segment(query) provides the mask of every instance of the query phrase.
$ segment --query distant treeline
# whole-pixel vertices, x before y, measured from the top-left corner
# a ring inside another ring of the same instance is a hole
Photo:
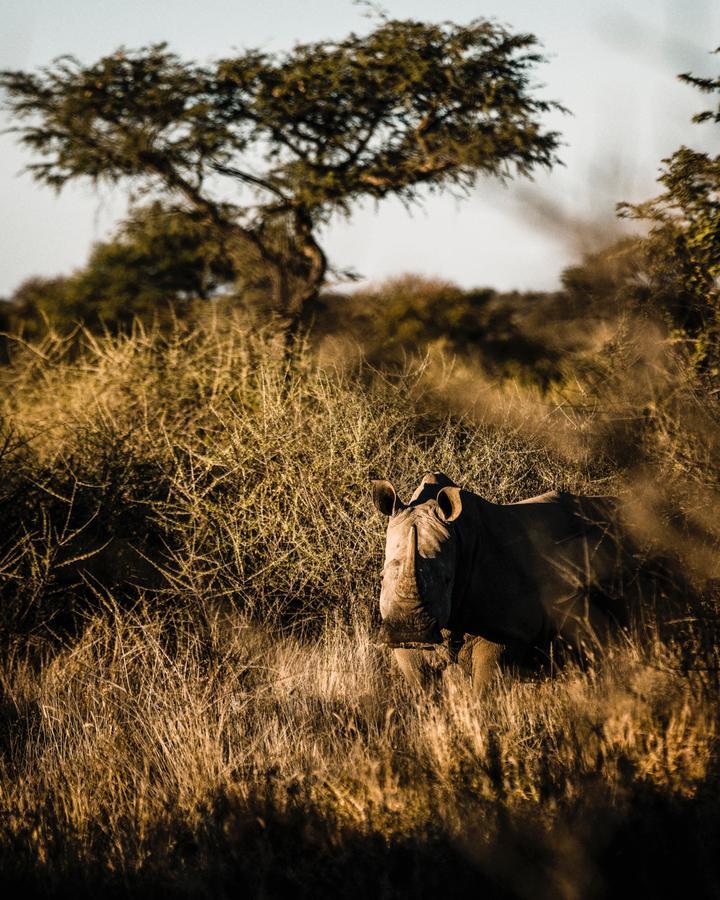
[[[644,317],[699,344],[705,357],[714,326],[685,282],[682,269],[657,258],[657,247],[647,238],[625,238],[562,272],[562,288],[554,292],[499,292],[489,287],[464,290],[450,281],[408,274],[343,293],[324,290],[304,321],[310,342],[329,350],[342,341],[345,354],[355,352],[384,368],[400,365],[408,358],[438,346],[479,365],[497,377],[510,377],[544,386],[563,378],[567,359],[594,345],[600,326],[621,316]],[[112,239],[95,245],[85,266],[68,276],[28,278],[0,307],[0,329],[28,340],[39,339],[50,330],[65,335],[82,326],[91,331],[126,332],[136,319],[150,323],[192,322],[212,306],[219,310],[241,308],[253,321],[265,321],[272,313],[265,276],[249,260],[235,257],[194,217],[156,204],[136,210]]]

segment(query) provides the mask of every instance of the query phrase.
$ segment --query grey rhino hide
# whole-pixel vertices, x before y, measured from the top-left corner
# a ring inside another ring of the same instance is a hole
[[[444,641],[460,646],[477,688],[487,681],[503,656],[520,660],[558,636],[577,648],[603,642],[613,622],[623,624],[628,616],[622,589],[622,571],[629,557],[617,530],[616,500],[608,497],[583,497],[552,492],[513,504],[493,504],[469,491],[463,490],[441,472],[426,475],[406,505],[388,481],[373,481],[373,496],[376,507],[388,517],[380,606],[382,621],[380,640],[392,648],[402,670],[414,683],[422,682],[422,662]]]
[[[406,506],[399,498],[392,485],[385,481],[372,483],[376,507],[389,516],[386,540],[380,607],[383,622],[380,639],[393,647],[431,646],[442,642],[441,630],[449,620],[451,598],[456,568],[456,544],[451,525],[459,489],[445,474],[438,472],[427,474]]]

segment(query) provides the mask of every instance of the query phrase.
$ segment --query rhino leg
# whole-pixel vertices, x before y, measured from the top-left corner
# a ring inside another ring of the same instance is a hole
[[[433,666],[428,658],[431,654],[426,651],[396,647],[393,651],[398,666],[409,683],[418,688],[426,688],[432,685],[438,673],[437,666]]]
[[[475,637],[467,642],[460,654],[459,661],[472,677],[473,690],[477,693],[481,693],[489,684],[498,672],[501,659],[506,649],[504,645],[495,643],[481,637]]]

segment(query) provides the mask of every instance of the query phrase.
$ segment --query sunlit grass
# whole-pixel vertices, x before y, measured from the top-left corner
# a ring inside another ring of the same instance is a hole
[[[193,330],[91,339],[84,350],[55,338],[20,352],[1,377],[5,381],[1,556],[0,865],[7,884],[26,893],[199,895],[418,896],[475,892],[490,896],[583,898],[645,891],[672,896],[677,885],[699,896],[718,881],[718,661],[712,603],[692,612],[693,628],[622,638],[599,659],[534,675],[503,672],[482,696],[474,696],[460,667],[450,666],[434,692],[417,694],[402,681],[387,652],[373,643],[384,522],[370,510],[368,478],[390,476],[407,496],[425,471],[440,469],[490,499],[507,502],[555,487],[632,497],[642,475],[668,503],[680,499],[693,527],[681,533],[686,553],[713,548],[714,436],[695,393],[679,382],[667,400],[656,382],[654,416],[642,411],[624,439],[610,428],[626,382],[606,359],[606,378],[566,386],[568,399],[476,378],[475,390],[493,403],[472,407],[470,372],[449,368],[443,381],[431,361],[402,374],[382,375],[358,368],[320,368],[306,352],[288,368],[267,338],[219,318]],[[638,437],[634,464],[623,465],[617,442]]]
[[[256,853],[263,834],[282,823],[294,832],[300,859],[309,836],[295,818],[300,812],[319,820],[340,853],[348,835],[389,842],[412,839],[416,850],[439,836],[451,846],[466,847],[470,869],[494,851],[496,815],[503,814],[506,827],[522,829],[528,816],[537,816],[538,841],[548,841],[572,811],[582,810],[583,827],[593,834],[592,799],[621,823],[648,792],[665,803],[693,798],[711,776],[717,751],[717,676],[683,671],[667,646],[650,651],[629,644],[612,652],[600,671],[568,668],[553,678],[522,680],[506,674],[482,697],[473,696],[461,671],[449,670],[437,695],[417,695],[400,681],[362,623],[331,623],[312,642],[272,633],[235,614],[182,610],[170,615],[145,607],[129,614],[111,610],[91,620],[76,643],[31,665],[19,651],[3,663],[3,751],[1,814],[5,866],[23,871],[41,863],[58,885],[86,865],[101,879],[142,886],[144,879],[195,877],[199,858],[208,878],[226,853]],[[235,861],[227,878],[247,877],[246,864]],[[591,858],[597,848],[581,847]],[[307,879],[313,872],[297,863]]]

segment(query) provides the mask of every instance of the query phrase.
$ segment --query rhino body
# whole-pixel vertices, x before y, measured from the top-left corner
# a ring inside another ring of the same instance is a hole
[[[404,504],[389,481],[373,481],[374,505],[389,518],[380,605],[382,621],[379,640],[391,647],[404,674],[415,683],[423,682],[427,651],[443,645],[471,671],[475,689],[482,689],[504,658],[522,664],[539,653],[547,653],[556,639],[578,650],[603,643],[614,628],[628,624],[627,578],[632,555],[618,527],[617,500],[610,497],[591,497],[553,492],[508,505],[495,504],[457,486],[441,472],[426,475],[408,504]]]

